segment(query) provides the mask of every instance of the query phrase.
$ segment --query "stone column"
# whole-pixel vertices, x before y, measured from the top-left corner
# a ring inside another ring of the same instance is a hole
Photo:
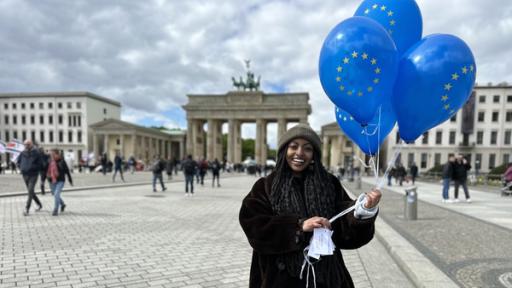
[[[194,120],[188,119],[187,120],[187,125],[186,144],[186,154],[193,154],[193,142],[194,144],[193,137],[193,127],[194,129],[192,122]]]
[[[235,123],[235,128],[234,133],[235,137],[234,152],[234,159],[235,163],[241,163],[242,161],[242,149],[241,126],[241,121],[237,120]]]
[[[104,136],[104,153],[106,153],[108,159],[109,157],[110,159],[109,150],[109,134],[105,133]]]
[[[215,148],[216,144],[216,133],[217,131],[216,126],[216,122],[212,119],[208,119],[208,123],[207,142],[207,159],[211,161],[212,160],[214,159]]]
[[[329,167],[329,161],[328,163],[329,157],[329,137],[326,135],[324,135],[323,138],[322,158],[322,162],[325,167]]]
[[[261,149],[261,165],[265,165],[266,163],[268,153],[267,146],[267,121],[265,120],[263,120],[262,130]]]
[[[338,137],[333,137],[332,139],[331,137],[330,161],[328,168],[332,169],[334,166],[335,168],[338,163],[339,156],[340,150],[340,138]]]
[[[194,134],[193,132],[194,147],[193,151],[194,151],[193,155],[194,159],[198,157],[204,157],[204,135],[202,127],[203,125],[203,121],[199,120],[194,120],[193,125],[194,129],[193,127]]]
[[[222,128],[223,122],[219,120],[217,122],[216,129],[217,133],[216,133],[214,158],[216,158],[221,162],[222,162],[224,158],[223,151],[223,139]]]
[[[287,122],[286,119],[282,118],[279,118],[278,121],[277,139],[278,143],[282,136],[286,131]]]
[[[136,134],[134,133],[131,134],[132,144],[130,156],[129,154],[128,157],[133,156],[136,158],[138,157],[138,146],[136,144]]]
[[[307,116],[303,117],[299,119],[299,123],[304,124],[309,124],[307,118]]]
[[[125,151],[124,146],[124,134],[121,134],[119,135],[120,139],[120,151],[121,157],[125,156],[124,151]]]
[[[228,122],[228,130],[227,149],[227,161],[233,163],[234,163],[235,140],[235,120],[233,119],[229,119]]]
[[[180,147],[178,158],[180,160],[184,158],[185,156],[185,147],[183,139],[180,139],[179,146],[180,144],[179,148]]]
[[[98,160],[98,152],[99,154],[98,148],[98,144],[97,133],[95,132],[93,132],[93,147],[94,159]]]

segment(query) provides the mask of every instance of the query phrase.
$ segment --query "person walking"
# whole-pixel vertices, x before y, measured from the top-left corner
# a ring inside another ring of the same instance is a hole
[[[101,161],[100,159],[101,163],[100,161],[102,168],[102,172],[104,176],[106,175],[107,171],[107,154],[105,153],[104,152],[102,156],[101,157]]]
[[[128,164],[129,169],[131,174],[133,174],[135,170],[135,168],[136,162],[134,157],[133,155],[129,157]]]
[[[325,170],[321,160],[321,141],[315,131],[305,124],[299,124],[289,130],[279,139],[276,168],[271,174],[256,181],[248,195],[243,200],[239,214],[239,222],[253,249],[249,280],[249,287],[292,287],[296,288],[311,287],[325,288],[330,287],[355,287],[344,262],[341,249],[356,249],[368,243],[373,237],[375,228],[374,224],[378,210],[378,206],[382,193],[378,190],[373,190],[361,195],[357,201],[352,200],[336,177]],[[331,238],[336,248],[331,255],[321,256],[320,261],[314,261],[313,277],[305,277],[310,268],[306,263],[314,259],[305,259],[305,249],[313,235],[314,228],[324,228],[333,231]],[[329,219],[345,209],[355,205],[355,211],[337,219],[331,223]]]
[[[172,179],[172,174],[174,169],[173,164],[174,166],[174,163],[171,157],[169,156],[166,162],[166,173],[168,178],[167,179],[169,183]]]
[[[453,202],[449,199],[449,193],[450,183],[453,178],[454,173],[454,169],[455,157],[452,155],[450,155],[447,162],[443,165],[442,176],[442,186],[443,184],[442,192],[443,202],[445,203],[449,203]]]
[[[162,190],[162,192],[167,190],[165,189],[167,189],[164,184],[162,174],[165,169],[165,161],[162,161],[164,160],[160,158],[160,155],[156,155],[152,164],[151,169],[153,173],[153,192],[157,192],[156,188],[156,184],[157,180],[159,180]]]
[[[220,181],[219,183],[221,165],[217,158],[215,158],[211,165],[212,175],[212,187],[214,187],[215,179],[217,179],[217,187],[220,187]]]
[[[207,160],[203,158],[201,162],[199,164],[199,168],[200,182],[201,186],[204,186],[204,179],[208,169],[208,162]]]
[[[112,181],[115,182],[115,179],[118,171],[123,182],[125,182],[123,175],[123,160],[120,154],[120,152],[116,152],[116,155],[114,159],[114,171]]]
[[[42,208],[42,205],[39,199],[35,193],[34,188],[37,182],[42,165],[41,160],[41,156],[38,150],[34,148],[31,140],[27,139],[24,143],[25,147],[24,151],[21,152],[17,159],[17,163],[19,167],[28,192],[28,198],[26,203],[26,207],[23,213],[24,216],[28,216],[32,201],[33,199],[39,207],[35,210],[39,212]]]
[[[403,186],[403,182],[405,177],[407,173],[404,166],[403,167],[402,163],[398,163],[397,166],[396,171],[396,175],[398,182],[400,186]]]
[[[194,175],[196,175],[196,170],[197,172],[198,168],[197,162],[192,159],[192,155],[188,155],[186,159],[182,161],[182,164],[183,172],[185,176],[185,184],[186,182],[185,191],[185,196],[188,196],[189,190],[189,184],[190,186],[190,195],[193,196],[194,190]]]
[[[459,186],[462,186],[463,189],[465,194],[466,202],[470,203],[471,201],[470,195],[467,186],[467,173],[471,168],[470,164],[467,161],[463,156],[464,155],[459,154],[454,165],[454,175],[455,185],[454,200],[455,202],[459,202],[458,195]]]
[[[414,161],[410,167],[410,173],[413,186],[415,183],[415,179],[417,178],[418,172],[418,168],[415,162]]]
[[[59,206],[61,214],[65,210],[66,206],[63,200],[62,201],[61,193],[65,183],[65,177],[66,175],[71,186],[73,186],[73,182],[70,171],[66,163],[63,159],[58,149],[53,149],[51,152],[51,160],[48,166],[47,172],[47,176],[50,183],[50,187],[53,195],[54,195],[54,207],[52,215],[57,217],[59,213]]]
[[[39,150],[41,157],[41,164],[40,177],[40,181],[41,195],[45,195],[45,190],[46,178],[49,162],[50,164],[50,155],[47,154],[42,147]]]

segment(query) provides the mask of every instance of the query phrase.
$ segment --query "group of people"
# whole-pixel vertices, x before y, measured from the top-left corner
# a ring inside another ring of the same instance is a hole
[[[471,166],[463,155],[459,154],[456,156],[450,155],[448,161],[443,165],[442,175],[443,183],[442,194],[443,202],[446,203],[460,202],[459,197],[459,188],[461,185],[464,191],[466,202],[470,203],[471,199],[467,185],[468,172],[471,168]],[[453,180],[454,184],[454,198],[450,200],[449,194],[450,184]]]
[[[40,211],[43,207],[41,202],[34,191],[36,185],[39,178],[41,182],[41,194],[45,194],[44,188],[46,179],[50,184],[50,188],[54,198],[53,216],[58,216],[59,212],[64,212],[66,205],[61,197],[61,192],[65,184],[65,177],[67,176],[68,182],[73,185],[72,178],[68,167],[62,156],[61,152],[57,149],[52,149],[48,156],[42,148],[38,149],[34,146],[31,140],[25,140],[24,144],[25,148],[16,159],[16,163],[20,170],[28,192],[28,198],[23,213],[24,217],[29,215],[31,205],[33,200],[38,206],[34,211]]]
[[[395,183],[397,183],[401,186],[403,186],[403,182],[406,181],[407,183],[412,180],[412,184],[415,184],[415,181],[418,175],[418,166],[414,162],[410,164],[409,171],[409,176],[403,164],[399,162],[394,165],[390,170],[387,175],[388,181],[387,185],[390,186],[392,185],[392,181],[393,177],[395,179]]]

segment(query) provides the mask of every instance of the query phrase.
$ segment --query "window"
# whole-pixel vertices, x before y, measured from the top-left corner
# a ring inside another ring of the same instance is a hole
[[[421,168],[427,168],[427,157],[428,159],[427,153],[421,153]]]
[[[52,143],[54,142],[54,136],[53,131],[49,131],[49,142]]]
[[[70,109],[72,108],[72,103],[71,102],[67,102],[67,108]]]
[[[496,156],[495,154],[490,154],[489,157],[489,162],[488,169],[493,169],[495,168],[495,164]]]
[[[510,145],[512,141],[512,130],[506,130],[504,134],[504,145]]]
[[[77,116],[78,120],[78,127],[81,127],[81,116],[79,115]]]
[[[455,144],[456,138],[456,131],[450,131],[449,134],[449,144]]]
[[[31,131],[31,138],[35,143],[36,141],[36,135],[35,131]]]
[[[414,153],[408,153],[408,161],[407,159],[408,166],[411,166],[414,162]]]
[[[4,103],[4,109],[6,109],[7,111],[8,107],[8,103]]]
[[[492,111],[492,122],[498,122],[499,114],[499,112],[498,111],[494,111],[493,113]]]
[[[484,122],[485,120],[485,113],[484,111],[480,111],[478,112],[477,121],[480,122]]]
[[[21,103],[21,108],[23,111],[26,107],[26,104],[25,103]]]
[[[38,124],[44,124],[44,115],[40,115],[39,117],[39,121],[40,123]]]
[[[58,139],[59,143],[63,143],[63,131],[59,131],[58,134]]]
[[[496,145],[497,143],[497,131],[491,131],[491,135],[490,144],[492,145]]]
[[[352,147],[352,141],[346,141],[345,146],[346,147]]]
[[[441,154],[439,153],[435,153],[434,156],[434,165],[437,166],[441,164]]]
[[[436,131],[436,141],[435,139],[436,144],[440,145],[441,143],[442,145],[442,131]]]
[[[104,107],[103,112],[106,116],[107,112],[107,109],[105,108]]]
[[[58,109],[62,109],[62,103],[60,102],[58,102],[58,106],[57,104]]]
[[[399,144],[400,142],[400,136],[399,132],[396,132],[396,143],[394,144]]]
[[[26,140],[27,139],[27,135],[26,131],[22,131],[22,141]]]
[[[480,95],[479,98],[479,103],[485,103],[486,97],[485,95]]]
[[[18,139],[18,133],[17,132],[19,131],[15,130],[13,132],[13,137],[14,139]]]
[[[10,140],[9,135],[10,137],[9,132],[10,131],[6,131],[5,134],[5,138],[6,136],[5,140],[8,141]]]
[[[512,110],[508,110],[510,111],[506,111],[506,122],[512,122]]]
[[[44,103],[43,102],[39,102],[39,109],[44,109]]]
[[[76,107],[77,109],[81,109],[81,102],[76,102]]]
[[[482,131],[477,131],[476,144],[480,145],[483,144],[483,136],[484,132]]]
[[[422,144],[428,144],[429,137],[427,136],[429,136],[429,132],[428,131],[424,133],[423,136],[422,140]],[[421,168],[425,168],[427,167],[423,167]]]
[[[34,103],[30,103],[30,109],[34,109],[35,108],[35,104]]]
[[[49,115],[49,122],[48,120],[49,124],[53,124],[53,115]]]
[[[10,116],[6,115],[4,117],[4,124],[7,124],[5,125],[9,124],[9,117]],[[7,142],[9,139],[6,138]]]
[[[68,143],[72,143],[73,141],[73,133],[74,132],[70,131],[68,133]]]
[[[494,95],[493,98],[493,103],[499,103],[500,101],[500,95]]]
[[[450,118],[450,122],[456,122],[457,116],[457,114],[455,114]]]
[[[58,124],[61,125],[63,124],[63,115],[58,115]]]
[[[32,115],[30,117],[30,122],[33,126],[35,123],[35,117],[36,116]]]
[[[68,126],[72,127],[72,116],[68,116]]]
[[[53,103],[51,102],[48,103],[48,108],[51,109],[53,108]]]
[[[15,115],[13,115],[13,119],[11,120],[13,120],[13,124],[16,125],[17,125],[17,116]]]
[[[24,125],[26,124],[26,117],[27,116],[23,115],[21,117],[21,124]]]
[[[17,109],[17,104],[16,103],[12,103],[12,109],[15,110]]]
[[[503,163],[501,164],[506,164],[510,163],[510,154],[503,154]]]
[[[508,95],[507,98],[507,103],[512,103],[512,95]]]
[[[40,131],[40,135],[39,140],[41,142],[45,142],[45,135],[44,131]]]
[[[77,131],[77,142],[81,143],[82,141],[82,132],[81,131]]]

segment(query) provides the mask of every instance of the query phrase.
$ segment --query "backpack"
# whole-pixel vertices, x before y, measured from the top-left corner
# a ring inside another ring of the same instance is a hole
[[[157,174],[162,172],[162,167],[160,166],[162,166],[160,162],[160,160],[156,160],[152,165],[151,168],[152,172],[157,173]]]
[[[184,164],[184,170],[185,174],[194,174],[195,172],[195,166],[193,161],[191,160],[186,160]]]

